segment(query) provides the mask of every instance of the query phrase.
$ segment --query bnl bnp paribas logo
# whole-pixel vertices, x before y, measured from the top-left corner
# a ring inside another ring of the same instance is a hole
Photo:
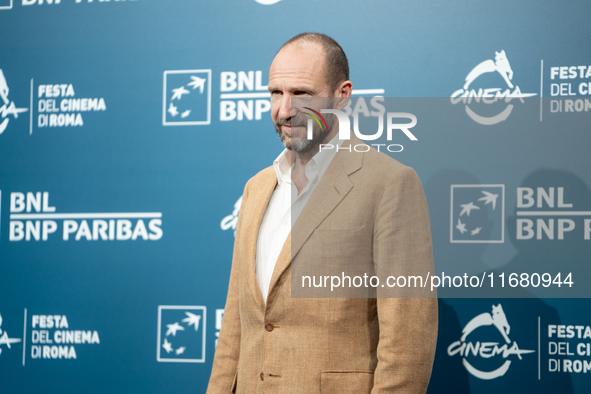
[[[162,305],[158,307],[157,350],[157,362],[205,363],[206,341],[206,306],[199,306]]]
[[[260,121],[266,113],[270,112],[271,108],[270,94],[267,85],[263,85],[264,79],[262,70],[239,71],[223,71],[216,75],[215,83],[219,88],[219,100],[213,101],[212,96],[213,73],[211,69],[197,69],[193,70],[166,70],[163,74],[162,126],[195,126],[212,124],[212,108],[216,106],[219,110],[218,120],[222,122],[239,121]],[[356,89],[352,91],[352,96],[384,95],[385,89]],[[381,98],[383,101],[383,96],[373,98],[371,103],[383,108],[376,100]]]
[[[2,134],[7,128],[10,121],[18,119],[20,114],[28,111],[28,108],[17,107],[13,100],[9,100],[9,94],[10,90],[4,75],[2,69],[0,69],[0,96],[1,100],[0,104],[3,104],[0,108],[0,134]]]
[[[194,70],[170,70],[164,71],[163,80],[163,95],[162,122],[163,126],[177,126],[210,125],[212,117],[212,69],[196,69]],[[264,113],[269,112],[271,108],[270,97],[267,86],[262,84],[263,74],[261,70],[255,71],[224,71],[219,74],[220,87],[219,114],[219,121],[224,122],[230,121],[261,120]]]
[[[505,186],[501,184],[479,185],[465,184],[461,185],[451,185],[450,208],[450,243],[504,243],[505,194]]]
[[[491,380],[504,376],[507,372],[513,361],[523,359],[522,355],[534,353],[534,350],[520,349],[516,341],[512,341],[509,337],[511,329],[502,306],[498,305],[492,305],[492,313],[486,312],[478,315],[469,321],[463,329],[461,338],[448,346],[447,354],[452,357],[459,355],[466,370],[475,377],[485,380]]]
[[[462,88],[455,91],[451,96],[451,103],[455,105],[461,103],[465,105],[465,110],[468,116],[476,122],[483,125],[494,125],[507,119],[515,107],[510,101],[517,99],[524,103],[523,98],[535,96],[535,93],[522,93],[520,87],[512,83],[513,71],[504,50],[495,53],[495,60],[488,59],[480,63],[469,72],[465,79],[465,83]],[[478,78],[485,80],[489,83],[497,83],[501,81],[490,78],[490,74],[495,75],[500,75],[504,83],[504,87],[495,86],[486,88],[474,88],[475,82]],[[498,105],[498,101],[504,101],[506,105]]]
[[[8,238],[10,242],[29,242],[38,241],[45,242],[53,238],[65,241],[137,241],[158,241],[163,237],[162,220],[162,212],[92,212],[60,213],[50,201],[50,193],[47,191],[39,192],[9,192],[9,213]],[[2,199],[2,191],[0,191],[0,204]]]
[[[164,71],[163,88],[163,126],[204,125],[208,125],[211,121],[211,70],[174,70],[174,71]]]

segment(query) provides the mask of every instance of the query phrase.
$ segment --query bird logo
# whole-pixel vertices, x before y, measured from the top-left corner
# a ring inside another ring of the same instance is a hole
[[[193,90],[198,89],[200,90],[200,93],[204,93],[203,92],[207,79],[198,77],[196,76],[190,76],[192,81],[187,85],[193,88]]]
[[[157,361],[162,361],[185,362],[205,362],[205,307],[191,306],[159,306],[159,320]]]
[[[504,195],[504,185],[452,185],[452,209],[451,242],[502,242],[503,227],[503,211],[497,203],[499,196]],[[493,224],[499,219],[501,226]],[[491,233],[496,226],[494,235]]]
[[[209,124],[210,120],[211,70],[171,70],[164,73],[164,86],[163,125],[190,125]]]

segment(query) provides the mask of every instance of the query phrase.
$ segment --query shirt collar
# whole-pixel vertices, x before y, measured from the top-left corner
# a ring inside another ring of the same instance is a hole
[[[306,166],[306,174],[308,174],[311,168],[315,168],[319,180],[322,177],[337,152],[337,147],[340,147],[343,141],[338,139],[338,133],[328,144],[333,146],[335,148],[321,150],[313,156]],[[286,156],[289,150],[284,149],[278,157],[274,160],[273,164],[279,185],[283,182],[291,183],[291,176],[292,164],[288,161]]]
[[[289,150],[284,149],[278,157],[274,160],[273,165],[276,173],[278,184],[280,185],[284,182],[291,183],[290,175],[291,177],[291,166],[286,156]]]

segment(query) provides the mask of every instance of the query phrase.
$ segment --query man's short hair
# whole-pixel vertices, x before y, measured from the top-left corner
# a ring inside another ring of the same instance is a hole
[[[331,90],[331,93],[335,91],[340,83],[349,79],[349,66],[347,58],[342,48],[333,38],[321,33],[310,33],[306,32],[297,35],[284,43],[277,53],[287,46],[300,43],[316,43],[322,45],[325,53],[325,64],[324,77],[327,84]]]

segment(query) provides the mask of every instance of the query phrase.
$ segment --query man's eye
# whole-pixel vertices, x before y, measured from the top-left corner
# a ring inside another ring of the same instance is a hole
[[[281,94],[281,92],[277,90],[273,90],[271,93],[272,96],[273,94],[273,96]]]
[[[309,93],[302,91],[297,91],[293,93],[295,94],[293,95],[298,95],[298,96],[302,95],[306,95]]]

